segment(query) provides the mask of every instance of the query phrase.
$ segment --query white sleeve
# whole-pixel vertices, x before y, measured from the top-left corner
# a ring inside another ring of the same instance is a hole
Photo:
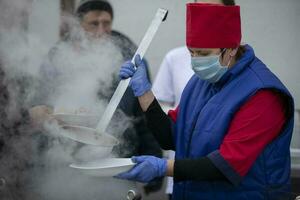
[[[170,60],[168,54],[167,54],[164,59],[162,63],[156,76],[155,80],[153,84],[152,90],[155,96],[159,101],[173,104],[175,102],[175,98],[173,86],[172,81],[173,83],[172,76],[171,65]]]

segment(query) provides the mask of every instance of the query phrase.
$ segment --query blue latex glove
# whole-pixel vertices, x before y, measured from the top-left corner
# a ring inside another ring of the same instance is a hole
[[[131,81],[130,81],[129,85],[132,89],[136,97],[142,96],[144,93],[148,92],[151,88],[151,84],[148,79],[146,67],[145,63],[142,61],[139,55],[136,55],[135,60],[135,66],[137,67],[136,71],[133,63],[132,65],[131,60],[126,62],[122,65],[119,73],[119,77],[122,79],[126,79],[130,77],[131,77]]]
[[[167,161],[168,160],[159,158],[152,156],[139,156],[135,157],[132,157],[132,161],[137,164],[131,169],[127,172],[122,173],[117,175],[116,178],[124,179],[141,182],[143,183],[147,183],[154,179],[154,178],[161,177],[165,176],[167,168]]]

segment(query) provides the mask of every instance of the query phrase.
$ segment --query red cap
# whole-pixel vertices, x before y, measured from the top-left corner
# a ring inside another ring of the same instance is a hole
[[[188,3],[187,6],[186,33],[186,43],[188,47],[195,48],[234,48],[238,47],[241,41],[241,29],[240,10],[240,6],[226,6],[219,4],[197,3]]]

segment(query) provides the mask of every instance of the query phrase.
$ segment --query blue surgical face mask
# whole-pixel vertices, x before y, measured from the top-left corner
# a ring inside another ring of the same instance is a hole
[[[202,57],[192,57],[191,59],[191,63],[193,71],[203,80],[206,80],[211,83],[215,83],[219,81],[223,75],[227,72],[228,68],[228,65],[226,66],[222,66],[220,63],[220,56],[221,56],[223,52],[219,55],[208,56]],[[229,64],[231,62],[227,63]]]

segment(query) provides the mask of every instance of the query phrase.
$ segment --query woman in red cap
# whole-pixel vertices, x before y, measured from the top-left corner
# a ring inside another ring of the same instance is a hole
[[[151,91],[151,85],[147,78],[145,65],[137,55],[135,60],[136,70],[130,62],[124,63],[120,71],[120,77],[124,79],[131,77],[130,85],[144,112],[149,126],[163,149],[176,151],[175,160],[167,160],[149,156],[132,157],[132,160],[137,164],[129,171],[118,175],[116,177],[143,182],[147,182],[157,177],[168,176],[174,176],[174,184],[173,199],[199,200],[206,199],[287,199],[290,187],[289,179],[290,171],[290,156],[289,147],[293,126],[293,115],[294,105],[292,96],[278,78],[268,69],[266,65],[255,56],[254,51],[249,45],[240,45],[241,39],[241,33],[240,10],[239,6],[226,6],[214,4],[190,3],[187,7],[187,25],[186,42],[192,57],[191,65],[195,73],[188,83],[183,92],[178,108],[165,115]]]

